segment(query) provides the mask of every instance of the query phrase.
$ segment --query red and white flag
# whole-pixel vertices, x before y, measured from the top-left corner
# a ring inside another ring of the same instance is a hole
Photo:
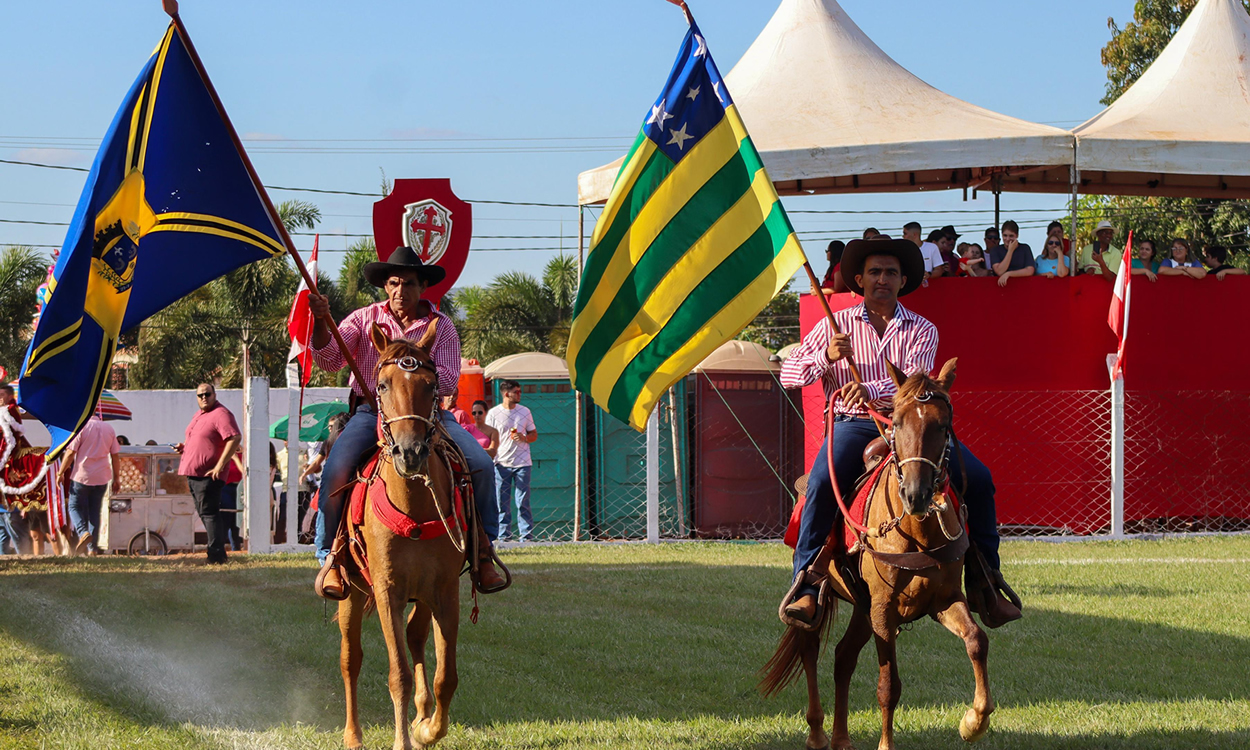
[[[1131,295],[1132,235],[1130,231],[1115,282],[1109,311],[1108,324],[1118,339],[1117,353],[1111,374],[1112,381],[1122,374],[1125,354],[1125,344],[1128,330]]]
[[[301,387],[307,386],[311,376],[313,362],[310,348],[313,328],[313,319],[309,303],[309,289],[301,278],[288,319],[288,330],[292,341],[288,361],[299,361]],[[313,248],[306,265],[310,277],[316,282],[319,235],[314,238]]]

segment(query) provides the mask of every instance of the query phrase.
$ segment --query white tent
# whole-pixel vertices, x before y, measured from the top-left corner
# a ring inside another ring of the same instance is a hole
[[[740,340],[730,340],[720,346],[694,368],[695,372],[711,371],[756,372],[780,371],[780,364],[771,360],[772,354],[768,349],[757,343]]]
[[[726,78],[727,87],[780,194],[901,191],[956,188],[984,184],[994,173],[1019,181],[1043,167],[1060,167],[1065,181],[1073,158],[1072,135],[1062,130],[1002,115],[952,97],[923,82],[889,57],[855,24],[835,0],[783,0],[774,16]],[[579,175],[579,201],[582,205],[605,202],[623,159]]]
[[[1239,0],[1200,0],[1172,40],[1144,74],[1110,106],[1075,130],[1082,193],[1250,198],[1250,17]]]

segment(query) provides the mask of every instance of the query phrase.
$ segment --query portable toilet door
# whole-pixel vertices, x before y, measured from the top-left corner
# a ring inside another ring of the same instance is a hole
[[[780,367],[766,347],[747,341],[727,341],[696,367],[691,378],[694,391],[695,484],[693,494],[695,535],[706,538],[781,537],[792,508],[792,468],[788,443],[786,409],[791,408],[777,378]]]
[[[567,367],[563,359],[546,353],[531,352],[509,355],[493,362],[484,370],[496,405],[503,403],[500,385],[504,379],[520,382],[522,394],[521,404],[531,411],[539,438],[530,445],[532,464],[530,482],[530,505],[534,523],[533,538],[538,541],[569,540],[573,539],[574,503],[580,501],[575,485],[576,415],[574,393],[570,384]],[[512,527],[516,528],[518,513],[514,497],[498,497],[499,507],[509,504]],[[515,539],[515,533],[501,528],[500,535]],[[585,515],[581,524],[585,528]]]
[[[587,503],[591,537],[599,539],[640,539],[646,537],[646,436],[591,403],[587,406],[587,428],[590,433],[588,463],[590,467]],[[666,537],[684,537],[689,535],[689,451],[686,385],[683,378],[661,398],[657,406],[659,422],[659,499],[660,535]]]

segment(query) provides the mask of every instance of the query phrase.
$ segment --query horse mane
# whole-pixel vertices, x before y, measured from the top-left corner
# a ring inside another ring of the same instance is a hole
[[[900,408],[900,404],[904,404],[908,402],[913,401],[926,392],[945,392],[941,385],[925,372],[921,371],[912,375],[898,388],[894,400],[896,410]]]

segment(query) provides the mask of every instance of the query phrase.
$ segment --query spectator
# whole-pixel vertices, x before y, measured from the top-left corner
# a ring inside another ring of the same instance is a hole
[[[118,435],[117,438],[119,445],[127,446],[131,445],[129,439],[124,435]]]
[[[492,459],[496,456],[499,445],[499,431],[485,422],[489,407],[484,400],[477,400],[472,405],[472,416],[474,420],[473,427],[467,428]]]
[[[150,439],[145,442],[145,446],[154,446],[158,445],[157,441],[153,439]]]
[[[71,440],[61,461],[59,474],[55,479],[63,485],[69,483],[68,514],[78,538],[75,554],[95,555],[99,553],[100,522],[101,510],[106,490],[111,486],[112,493],[117,493],[120,475],[118,455],[120,448],[113,428],[105,423],[98,408],[78,435]]]
[[[1160,266],[1157,256],[1157,251],[1153,240],[1143,239],[1137,245],[1131,262],[1130,273],[1134,275],[1145,275],[1152,282],[1157,281],[1157,272]]]
[[[826,253],[829,266],[821,285],[822,289],[827,293],[842,293],[848,291],[838,272],[842,254],[846,244],[835,239],[828,244]]]
[[[227,558],[220,514],[220,501],[228,464],[240,442],[241,435],[234,417],[229,410],[217,401],[213,384],[202,383],[195,390],[200,411],[192,418],[185,432],[185,441],[173,447],[182,455],[178,473],[188,478],[188,483],[207,536],[207,559],[209,564],[224,564]]]
[[[1001,233],[1003,244],[995,248],[990,255],[991,268],[994,274],[999,277],[999,287],[1005,287],[1009,278],[1031,276],[1036,272],[1034,258],[1030,246],[1018,242],[1018,225],[1012,220],[1008,220],[1003,223]]]
[[[1057,235],[1048,233],[1043,251],[1036,261],[1036,273],[1048,278],[1062,278],[1068,276],[1068,259],[1063,253],[1063,239]]]
[[[869,227],[864,230],[862,237],[862,239],[867,240],[873,239],[881,234],[875,227]]]
[[[1171,247],[1171,257],[1163,260],[1158,271],[1158,275],[1175,276],[1187,276],[1194,279],[1202,279],[1208,274],[1201,262],[1194,258],[1188,242],[1181,238],[1175,238]]]
[[[952,276],[957,275],[959,267],[958,262],[958,256],[955,252],[956,242],[960,234],[956,232],[953,225],[947,225],[942,228],[944,239],[937,242],[938,247],[946,267],[941,275]]]
[[[940,277],[944,271],[944,261],[939,247],[937,243],[943,240],[945,236],[942,230],[931,230],[925,242],[919,242],[920,227],[918,223],[912,222],[904,227],[904,238],[917,243],[924,261],[925,273],[924,277],[925,281],[931,278]],[[910,231],[914,226],[914,232]]]
[[[472,417],[456,405],[459,396],[458,385],[452,389],[451,393],[441,398],[442,408],[450,413],[460,425],[466,428],[473,423]]]
[[[998,228],[991,226],[985,230],[983,239],[985,243],[984,250],[984,254],[987,259],[1000,247],[1000,234]]]
[[[1209,268],[1209,272],[1216,275],[1217,280],[1221,281],[1228,275],[1247,275],[1246,270],[1227,263],[1228,252],[1225,247],[1218,245],[1207,246],[1204,252],[1204,261]]]
[[[521,387],[515,380],[504,380],[501,385],[502,404],[496,406],[486,415],[486,423],[498,431],[499,445],[495,459],[499,505],[499,539],[504,540],[508,537],[511,518],[511,498],[515,499],[518,512],[517,526],[519,539],[523,542],[531,541],[533,524],[529,499],[532,462],[529,446],[537,439],[537,431],[531,412],[521,404]]]
[[[221,495],[219,510],[222,526],[223,542],[229,545],[232,551],[241,551],[241,532],[239,527],[238,510],[238,488],[244,476],[243,469],[243,455],[241,450],[235,452],[228,464]]]
[[[960,268],[960,275],[970,277],[983,277],[991,275],[991,271],[986,265],[986,258],[983,248],[978,243],[969,243],[966,251],[961,253]]]
[[[1095,234],[1095,241],[1083,248],[1080,252],[1078,263],[1079,273],[1101,274],[1103,278],[1113,282],[1123,253],[1122,248],[1113,247],[1112,242],[1115,230],[1113,225],[1108,220],[1102,220],[1096,225]]]
[[[1062,247],[1062,252],[1066,258],[1071,252],[1070,240],[1064,236],[1064,228],[1062,223],[1058,221],[1051,221],[1047,227],[1047,237],[1055,237],[1060,240]]]
[[[271,517],[274,531],[273,536],[273,544],[283,544],[287,542],[286,524],[287,512],[287,494],[281,491],[284,480],[276,449],[273,443],[269,441],[269,484],[271,499]],[[276,509],[276,518],[273,517]]]
[[[0,556],[8,554],[18,554],[17,536],[13,528],[10,523],[10,510],[6,500],[0,496]]]
[[[319,511],[319,493],[323,483],[321,473],[325,460],[338,437],[350,419],[350,414],[344,412],[335,415],[328,421],[327,439],[319,444],[315,452],[310,449],[311,457],[305,472],[311,480],[315,476],[315,489],[310,499],[308,510],[300,526],[302,543],[315,543],[315,528]]]

